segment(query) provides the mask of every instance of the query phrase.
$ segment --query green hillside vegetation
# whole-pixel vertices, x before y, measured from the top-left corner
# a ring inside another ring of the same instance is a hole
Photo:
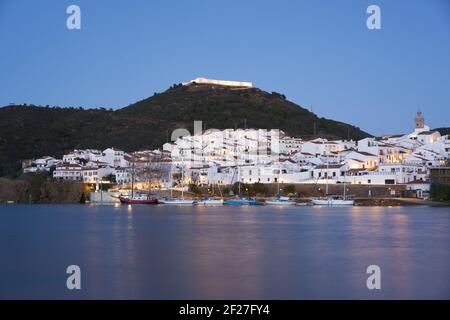
[[[441,127],[443,128],[437,128],[432,130],[435,131],[439,131],[442,136],[445,135],[450,135],[450,127]]]
[[[75,148],[91,148],[102,149],[113,146],[128,151],[162,147],[163,143],[168,141],[173,130],[179,128],[185,128],[192,132],[194,120],[202,120],[205,128],[223,129],[228,128],[263,128],[267,129],[278,128],[293,136],[308,138],[319,137],[360,139],[370,135],[356,127],[340,122],[318,117],[313,113],[287,100],[284,95],[277,93],[269,93],[256,88],[241,90],[230,88],[199,85],[185,86],[175,85],[166,91],[118,110],[46,107],[12,105],[0,108],[0,176],[15,176],[20,172],[21,160],[34,158],[47,155],[58,157]]]

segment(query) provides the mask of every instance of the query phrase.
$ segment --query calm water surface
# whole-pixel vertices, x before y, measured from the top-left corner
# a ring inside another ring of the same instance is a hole
[[[0,211],[0,298],[115,299],[347,299],[352,298],[387,299],[450,299],[450,208],[410,207],[390,208],[368,207],[338,208],[300,207],[280,208],[266,207],[221,207],[107,206],[60,205],[10,206],[2,205]],[[66,287],[66,267],[73,264],[81,267],[82,291],[69,291]],[[382,274],[381,290],[368,290],[366,286],[366,267],[373,264],[380,265]]]

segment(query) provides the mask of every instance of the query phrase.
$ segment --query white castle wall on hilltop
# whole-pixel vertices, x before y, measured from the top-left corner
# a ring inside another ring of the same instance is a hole
[[[193,83],[200,84],[218,85],[222,86],[243,87],[249,88],[253,87],[253,86],[252,82],[233,81],[227,80],[222,80],[208,79],[200,77],[197,78],[188,82],[184,82],[183,85],[188,85]]]

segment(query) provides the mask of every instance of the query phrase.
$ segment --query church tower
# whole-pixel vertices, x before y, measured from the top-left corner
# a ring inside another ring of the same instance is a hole
[[[415,127],[415,129],[423,129],[425,126],[425,120],[423,115],[421,111],[418,111],[414,119]]]

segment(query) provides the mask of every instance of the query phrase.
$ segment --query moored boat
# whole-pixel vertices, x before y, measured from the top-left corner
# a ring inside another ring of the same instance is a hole
[[[150,197],[149,195],[141,194],[135,194],[130,197],[121,195],[120,194],[119,199],[122,204],[158,204],[158,199],[156,198]]]
[[[293,201],[288,197],[284,197],[280,196],[272,200],[269,200],[265,201],[265,204],[268,205],[282,205],[280,206],[289,205],[295,205],[295,201]]]
[[[222,199],[210,198],[206,198],[197,201],[197,205],[211,206],[222,205],[224,204],[224,200]]]
[[[235,199],[228,199],[224,202],[228,205],[235,205],[252,206],[258,205],[262,204],[257,201],[252,199],[242,198],[237,198]]]
[[[195,205],[197,201],[193,200],[180,198],[167,198],[159,200],[159,203],[167,205]]]
[[[132,163],[132,171],[131,190],[131,194],[125,195],[120,194],[119,197],[120,203],[125,204],[158,204],[158,199],[152,196],[149,189],[148,192],[144,193],[137,191],[136,192],[134,187],[135,173],[135,165],[133,160]]]
[[[316,205],[333,206],[353,206],[354,204],[354,200],[345,198],[346,197],[338,196],[329,196],[325,199],[314,199],[312,200],[312,204]]]
[[[177,205],[182,206],[195,205],[197,201],[190,199],[185,199],[184,196],[184,161],[182,161],[181,174],[181,198],[174,198],[173,195],[173,188],[171,188],[171,197],[169,198],[164,198],[159,200],[159,203],[167,205]],[[170,174],[171,180],[172,182],[173,177],[172,172]]]
[[[353,199],[349,199],[346,194],[347,190],[346,185],[346,172],[344,172],[343,191],[343,195],[329,195],[328,192],[328,179],[329,175],[328,168],[329,168],[328,155],[327,156],[327,170],[326,175],[325,175],[327,179],[326,182],[326,193],[327,197],[324,199],[315,199],[311,200],[312,205],[334,206],[352,206],[354,205],[354,201]]]

